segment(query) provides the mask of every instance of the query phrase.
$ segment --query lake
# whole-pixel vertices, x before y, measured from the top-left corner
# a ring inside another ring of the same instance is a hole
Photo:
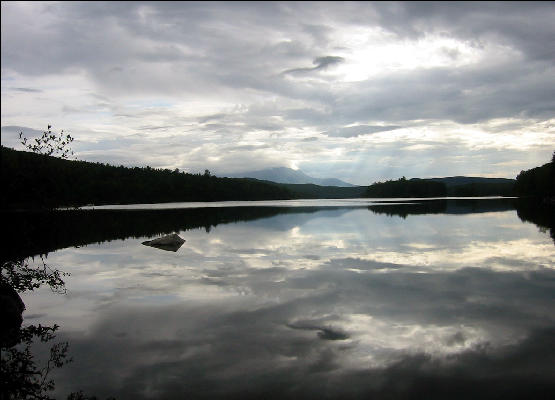
[[[343,399],[468,398],[551,398],[555,392],[555,257],[553,211],[510,199],[482,199],[417,200],[411,199],[272,202],[212,203],[181,206],[104,207],[87,210],[10,214],[3,259],[29,257],[30,267],[42,268],[41,253],[48,268],[63,272],[64,290],[54,290],[47,284],[20,294],[24,303],[23,326],[59,326],[52,340],[31,345],[36,365],[45,365],[52,344],[67,343],[68,364],[49,371],[55,387],[49,395],[62,400],[75,391],[99,398],[134,399],[270,399],[339,398]],[[186,241],[175,251],[164,251],[141,243],[174,232]]]

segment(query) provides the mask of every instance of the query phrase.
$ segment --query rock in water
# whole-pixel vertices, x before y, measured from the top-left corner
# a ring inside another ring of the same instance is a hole
[[[18,344],[20,337],[20,330],[23,319],[22,314],[25,309],[25,305],[18,294],[13,288],[12,286],[0,279],[0,308],[2,311],[2,325],[0,328],[0,340],[2,349],[8,348]],[[2,355],[2,363],[4,360],[4,355]]]
[[[186,241],[175,233],[173,234],[167,235],[159,238],[143,242],[141,243],[144,245],[149,246],[168,251],[176,252],[182,245]]]

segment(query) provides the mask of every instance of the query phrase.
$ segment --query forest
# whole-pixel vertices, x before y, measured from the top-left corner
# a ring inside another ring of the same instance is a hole
[[[418,197],[443,197],[447,196],[447,187],[445,183],[441,182],[436,182],[431,180],[421,179],[412,179],[408,180],[404,177],[397,180],[390,180],[383,182],[378,182],[370,185],[364,194],[365,197],[374,197],[378,198],[385,197],[397,198]]]
[[[214,176],[207,170],[202,174],[192,174],[174,170],[145,167],[128,167],[65,159],[31,152],[18,151],[1,146],[2,192],[0,196],[0,208],[5,210],[68,207],[75,207],[87,205],[155,203],[199,201],[258,200],[278,200],[307,198],[400,198],[506,196],[532,196],[552,199],[555,195],[555,182],[553,160],[545,165],[520,172],[516,179],[468,177],[463,176],[425,179],[403,177],[399,179],[374,183],[368,186],[340,187],[309,184],[282,184],[249,178],[223,178]]]
[[[1,209],[30,208],[68,207],[87,205],[177,202],[198,201],[253,200],[286,199],[294,198],[294,194],[288,189],[277,184],[247,179],[213,177],[207,170],[204,174],[189,174],[177,170],[157,169],[149,167],[135,167],[113,166],[106,164],[62,159],[45,155],[13,150],[2,146],[1,151],[2,184]]]
[[[516,177],[515,190],[516,193],[521,196],[533,196],[551,200],[552,202],[555,195],[555,153],[554,151],[551,161],[541,166],[526,170],[521,171]]]
[[[404,177],[397,180],[390,180],[383,182],[378,182],[369,186],[364,197],[443,197],[447,196],[454,197],[472,197],[495,196],[515,196],[514,188],[515,179],[455,176],[453,177],[422,179],[418,178],[407,179]]]

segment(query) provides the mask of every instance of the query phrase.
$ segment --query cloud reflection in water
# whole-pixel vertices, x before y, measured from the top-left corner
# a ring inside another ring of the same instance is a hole
[[[66,283],[70,294],[62,306],[44,291],[25,300],[35,312],[63,322],[65,339],[70,341],[74,365],[57,376],[59,394],[82,388],[86,393],[121,398],[251,398],[391,397],[464,398],[497,395],[512,398],[553,393],[555,274],[553,263],[555,249],[550,238],[529,224],[521,224],[514,211],[481,214],[409,216],[406,220],[360,210],[325,210],[310,214],[280,215],[262,220],[215,226],[208,234],[200,229],[178,233],[188,241],[177,253],[153,252],[134,239],[59,251],[48,258],[73,274]]]

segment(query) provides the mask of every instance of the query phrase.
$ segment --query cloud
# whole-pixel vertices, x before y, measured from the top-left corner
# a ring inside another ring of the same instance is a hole
[[[442,398],[456,388],[461,397],[488,398],[491,387],[510,393],[530,393],[553,385],[548,366],[552,365],[553,319],[546,320],[543,311],[550,297],[549,288],[540,289],[552,273],[546,271],[526,277],[519,273],[495,274],[474,268],[456,273],[422,274],[406,273],[378,274],[367,277],[334,267],[302,276],[290,271],[285,273],[288,289],[303,288],[303,297],[281,299],[280,304],[268,304],[251,309],[236,309],[240,305],[230,302],[214,305],[204,304],[202,309],[190,304],[152,306],[147,308],[111,307],[104,311],[87,335],[61,332],[57,339],[69,340],[74,361],[73,367],[59,370],[59,380],[67,391],[80,389],[99,396],[145,398],[147,387],[165,398],[172,398],[186,391],[195,397],[228,398],[249,393],[256,398],[271,390],[279,398],[320,397],[324,395],[345,398],[359,398],[361,394],[405,398],[415,393],[426,393],[428,398]],[[451,354],[429,353],[424,350],[395,348],[396,341],[404,338],[418,340],[414,335],[426,326],[444,327],[443,336],[435,338],[435,347],[455,348],[465,346]],[[347,335],[340,326],[341,316],[328,312],[339,303],[356,315],[372,315],[372,322]],[[266,279],[257,280],[246,266],[239,266],[219,285],[230,290],[237,278],[250,285],[263,285]],[[473,343],[477,331],[463,332],[458,328],[465,325],[487,327],[490,342]],[[91,364],[106,372],[93,381],[88,378]],[[356,360],[369,352],[380,362],[358,364]],[[323,282],[340,282],[334,288],[323,292],[315,290]],[[117,372],[125,371],[125,380],[120,382],[110,379]],[[527,298],[526,302],[505,300],[514,296],[515,287],[519,288],[518,298]],[[483,299],[474,306],[465,302],[469,298]],[[384,320],[392,323],[375,330]],[[368,338],[377,340],[374,344],[364,344]],[[395,331],[396,323],[401,325],[398,336]],[[330,320],[339,327],[328,328]],[[329,386],[322,387],[322,376]],[[319,314],[320,318],[302,318]]]
[[[311,325],[310,323],[302,322],[304,323],[288,324],[287,323],[287,327],[294,329],[312,331],[317,331],[317,335],[320,339],[325,340],[345,340],[349,338],[349,335],[334,328]]]
[[[30,88],[11,88],[11,90],[28,93],[39,93],[43,92],[42,90]]]
[[[373,172],[376,164],[384,171],[408,176],[412,170],[375,162],[390,159],[394,140],[402,145],[422,139],[440,150],[447,141],[457,147],[457,165],[449,158],[435,163],[429,174],[457,168],[511,177],[521,169],[541,164],[546,152],[532,148],[530,142],[546,149],[555,145],[552,118],[555,107],[554,30],[555,7],[548,3],[431,4],[391,3],[322,3],[315,8],[302,3],[128,3],[70,3],[63,7],[58,4],[2,2],[2,123],[7,126],[38,126],[53,122],[87,144],[108,136],[116,138],[145,132],[142,148],[149,151],[125,156],[170,167],[235,172],[252,160],[246,147],[229,158],[223,152],[231,145],[268,145],[266,151],[258,151],[257,166],[294,164],[316,176],[331,170],[334,177],[359,183],[378,178]],[[491,158],[498,158],[497,149],[504,147],[517,165],[503,168],[483,157],[477,166],[475,151],[489,146]],[[164,137],[181,136],[187,156],[166,149]],[[530,139],[518,149],[500,136],[516,133]],[[446,137],[422,138],[422,125],[430,131],[442,129]],[[413,151],[415,158],[431,156],[430,152]],[[87,154],[101,160],[105,153],[91,151]],[[513,125],[500,123],[491,128],[494,120],[510,120]],[[380,130],[403,126],[402,132]],[[424,162],[410,163],[423,169]],[[346,157],[358,153],[359,159]]]
[[[259,398],[271,392],[277,398],[407,398],[424,395],[428,398],[446,398],[455,391],[462,398],[490,398],[492,390],[507,397],[551,392],[555,317],[552,312],[555,271],[552,266],[553,243],[532,224],[522,224],[513,211],[465,215],[463,225],[459,217],[438,214],[429,219],[388,217],[361,208],[281,209],[279,215],[268,210],[267,218],[242,222],[222,215],[217,207],[208,212],[221,222],[208,235],[200,229],[186,230],[186,245],[176,254],[161,254],[139,244],[145,239],[114,240],[97,245],[68,249],[49,254],[49,262],[72,274],[71,299],[80,303],[81,312],[53,306],[60,300],[38,292],[33,313],[45,312],[62,326],[56,340],[69,340],[73,364],[56,372],[57,390],[52,396],[64,398],[69,392],[80,390],[97,397],[136,398],[180,398],[185,393],[194,398]],[[91,369],[103,372],[90,379]]]
[[[2,126],[1,131],[2,145],[7,147],[14,148],[21,150],[24,149],[19,138],[19,134],[22,132],[24,137],[30,138],[39,137],[43,135],[43,131],[42,131],[24,126],[15,126],[9,125],[7,126]]]
[[[327,69],[330,65],[338,64],[344,61],[344,57],[332,56],[326,56],[322,57],[314,58],[313,63],[316,67],[308,68],[296,68],[287,70],[282,73],[284,74],[288,74],[305,73],[314,71],[323,70]]]
[[[358,126],[353,126],[341,128],[331,131],[323,132],[323,134],[328,136],[335,137],[355,137],[363,135],[367,135],[379,132],[384,132],[399,129],[403,127],[399,126],[378,126],[360,125],[356,125]]]

